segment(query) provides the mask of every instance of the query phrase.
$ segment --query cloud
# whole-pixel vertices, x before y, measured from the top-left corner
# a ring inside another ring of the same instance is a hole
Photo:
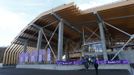
[[[94,1],[90,1],[89,3],[78,4],[78,5],[81,10],[85,10],[91,8],[101,5],[101,3],[98,3]]]
[[[22,5],[26,6],[44,6],[46,4],[44,3],[27,3]]]
[[[24,17],[25,16],[27,15],[23,13],[18,13],[12,12],[6,9],[2,8],[0,8],[0,46],[5,46],[10,45],[10,43],[19,32],[26,26],[27,22]]]
[[[82,3],[80,2],[77,4],[81,10],[84,10],[95,7],[107,4],[121,1],[126,1],[124,0],[90,0],[92,1],[87,1]]]

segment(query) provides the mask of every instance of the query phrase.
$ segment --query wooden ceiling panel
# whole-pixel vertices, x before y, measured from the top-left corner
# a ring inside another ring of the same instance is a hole
[[[129,18],[119,19],[107,21],[110,23],[118,27],[122,27],[122,28],[130,30],[128,29],[133,28],[134,28],[134,20],[133,22],[134,18],[134,17],[130,17],[132,18]]]
[[[109,18],[119,17],[124,16],[130,15],[134,15],[134,4],[129,5],[120,7],[118,7],[114,8],[101,11],[99,11],[99,13],[104,19]]]
[[[77,7],[73,5],[73,6],[66,8],[62,10],[55,12],[58,13],[63,13],[72,11],[76,11],[72,13],[76,13],[80,11],[78,10],[80,9],[76,8]]]
[[[79,37],[80,34],[73,30],[67,27],[64,27],[64,35],[69,38],[74,39],[78,37]]]

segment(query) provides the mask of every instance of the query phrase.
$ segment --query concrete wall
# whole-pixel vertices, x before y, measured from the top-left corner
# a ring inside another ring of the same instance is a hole
[[[134,63],[134,50],[130,50],[128,51],[124,51],[120,52],[119,57],[121,59],[125,59],[129,61],[130,63]]]
[[[3,65],[4,64],[0,63],[0,68],[4,67],[3,66]]]
[[[43,69],[56,70],[76,70],[85,69],[83,65],[58,65],[52,64],[54,65],[50,64],[51,65],[47,64],[49,65],[45,64],[44,65],[42,64],[28,64],[30,65],[26,64],[28,65],[17,65],[16,68],[26,68],[39,69]],[[131,69],[129,65],[130,64],[105,64],[103,65],[99,65],[99,69],[126,69],[130,71],[131,71]],[[94,69],[94,66],[91,65],[89,68],[90,69]]]
[[[55,70],[74,70],[83,69],[85,67],[82,65],[62,65],[50,64],[51,65],[47,64],[27,64],[25,65],[17,65],[16,68],[25,68],[38,69],[42,69]]]

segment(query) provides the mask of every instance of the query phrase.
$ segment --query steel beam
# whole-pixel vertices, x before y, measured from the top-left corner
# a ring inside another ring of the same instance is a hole
[[[107,52],[106,49],[107,51],[106,46],[106,42],[104,30],[104,24],[102,19],[98,13],[96,12],[97,13],[93,13],[96,15],[98,23],[100,33],[101,41],[103,52],[103,54],[104,60],[108,60]]]
[[[100,36],[97,34],[96,33],[98,29],[98,27],[93,31],[86,27],[86,29],[87,29],[91,32],[93,33],[88,37],[86,41],[89,41],[87,40],[92,39],[90,38],[94,35],[98,37],[100,40]]]
[[[53,49],[52,48],[50,44],[52,38],[57,29],[56,29],[54,33],[53,31],[53,34],[49,40],[47,39],[46,35],[43,30],[44,29],[41,29],[44,36],[47,42],[47,45],[45,47],[45,51],[49,45],[51,52],[53,53],[55,60],[56,58],[56,56]]]
[[[111,60],[112,60],[116,59],[114,58],[117,57],[118,54],[122,51],[123,51],[123,50],[128,44],[128,43],[134,39],[134,34],[132,35],[131,36],[129,39],[123,46],[114,56]]]
[[[38,29],[42,29],[49,33],[49,34],[53,33],[53,32],[45,28],[45,26],[43,27],[41,27],[35,24],[33,24],[33,28],[34,27]],[[64,37],[65,40],[69,40],[68,39],[72,41],[74,41],[68,38]],[[58,37],[58,34],[56,32],[55,35],[52,36]],[[50,36],[51,38],[51,35],[47,35]],[[64,22],[63,21],[63,23],[64,23]],[[51,22],[51,24],[52,24],[52,23]],[[49,24],[48,23],[48,25],[49,25]],[[55,31],[54,30],[54,32],[55,32]]]
[[[38,29],[39,31],[41,27],[35,24],[32,24],[32,26]]]
[[[29,41],[25,40],[24,45],[24,47],[23,51],[26,52],[27,50],[28,42]]]
[[[33,26],[41,31],[44,36],[46,40],[47,44],[45,47],[46,50],[49,45],[50,49],[54,56],[55,59],[56,57],[56,56],[50,44],[50,40],[51,41],[53,36],[54,36],[55,33],[58,28],[58,25],[52,34],[51,36],[50,34],[50,39],[48,40],[45,33],[44,34],[44,30],[42,30],[46,27],[40,27],[35,24],[33,24]],[[46,29],[45,30],[50,33],[52,32]],[[56,35],[57,37],[57,34]]]
[[[61,21],[61,18],[63,22],[63,23],[72,29],[81,34],[83,33],[78,29],[72,25],[67,21],[64,19],[63,19],[58,15],[56,13],[52,12],[51,14],[59,21]]]
[[[24,42],[24,47],[23,50],[25,54],[27,51],[28,41],[26,39]],[[25,58],[24,59],[25,61]]]
[[[58,38],[58,56],[57,60],[62,60],[63,50],[63,39],[64,27],[62,19],[59,23],[59,27]]]
[[[106,49],[106,43],[104,31],[102,24],[103,23],[99,23],[99,27],[101,39],[102,46],[104,58],[106,60],[108,60]]]
[[[37,47],[38,53],[37,58],[37,62],[39,62],[39,51],[41,48],[42,36],[42,32],[43,31],[39,30],[38,35]]]
[[[128,33],[112,25],[106,22],[104,22],[105,24],[121,32],[125,34],[130,37],[131,37],[131,34]]]
[[[82,31],[83,29],[83,45],[85,45],[85,32],[83,27]]]

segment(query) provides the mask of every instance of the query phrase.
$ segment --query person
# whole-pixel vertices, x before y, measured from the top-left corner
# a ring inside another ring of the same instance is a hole
[[[91,61],[89,57],[90,56],[85,56],[86,63],[87,69],[87,71],[91,63]]]
[[[97,58],[95,58],[93,62],[96,74],[97,75],[98,75],[98,67],[99,65],[97,61]]]
[[[93,61],[90,56],[88,59],[89,68],[92,64],[93,66]]]
[[[82,57],[82,63],[84,66],[86,71],[87,69],[88,71],[89,66],[88,62],[88,58],[86,57]]]

